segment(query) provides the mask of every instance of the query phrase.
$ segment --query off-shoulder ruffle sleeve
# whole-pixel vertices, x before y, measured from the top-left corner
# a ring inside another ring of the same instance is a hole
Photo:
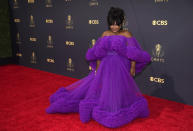
[[[86,60],[89,61],[89,64],[95,71],[96,67],[96,62],[97,60],[101,60],[106,54],[106,49],[104,48],[105,38],[101,37],[99,37],[95,43],[93,47],[88,49],[85,56]]]
[[[132,38],[128,38],[127,41],[128,45],[126,51],[126,57],[131,60],[136,62],[135,68],[136,72],[136,74],[142,71],[145,66],[151,61],[151,57],[149,53],[148,52],[143,50],[138,42],[135,38],[136,37],[130,37]]]
[[[92,48],[89,48],[86,53],[86,60],[89,61],[89,65],[91,66],[93,70],[96,70],[96,61],[101,59],[106,56],[109,51],[114,51],[123,56],[131,60],[136,62],[136,74],[142,71],[143,68],[151,61],[151,57],[148,52],[144,51],[140,46],[140,45],[134,37],[129,38],[123,39],[123,37],[116,37],[115,35],[116,38],[109,40],[108,41],[108,37],[99,37]],[[126,41],[128,44],[127,46],[125,43]]]

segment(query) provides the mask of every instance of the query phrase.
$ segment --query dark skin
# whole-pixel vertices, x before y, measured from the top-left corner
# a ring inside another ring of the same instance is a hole
[[[101,37],[105,36],[114,35],[123,35],[127,37],[131,37],[132,35],[130,32],[126,31],[119,31],[120,27],[121,26],[115,25],[114,25],[110,27],[112,28],[110,29],[114,29],[112,30],[114,31],[108,30],[102,33]],[[131,61],[130,75],[131,74],[133,76],[135,76],[135,66],[136,62],[135,61]],[[96,71],[97,72],[99,66],[101,61],[99,60],[97,60]]]

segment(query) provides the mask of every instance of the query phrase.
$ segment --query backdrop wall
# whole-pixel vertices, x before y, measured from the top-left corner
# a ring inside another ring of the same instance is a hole
[[[9,11],[8,0],[4,0],[0,1],[0,64],[1,66],[1,61],[2,59],[12,57],[11,39],[10,34],[10,21],[9,23],[10,18],[9,15],[10,17]]]
[[[173,1],[169,0],[147,0],[143,1],[139,0],[123,0],[119,1],[115,0],[107,0],[103,1],[99,0],[87,0],[83,1],[73,0],[62,0],[58,1],[54,0],[9,0],[10,10],[10,17],[12,33],[13,47],[13,54],[18,63],[25,66],[59,74],[80,79],[88,75],[91,68],[85,58],[86,50],[90,48],[101,35],[103,31],[107,30],[107,14],[110,7],[115,6],[123,8],[126,14],[126,22],[123,28],[131,32],[141,45],[143,49],[149,52],[152,57],[152,63],[145,68],[146,69],[134,78],[143,94],[154,96],[187,104],[193,105],[193,69],[192,71],[193,63],[192,52],[193,46],[192,42],[193,26],[193,17],[190,16],[193,11],[193,0],[186,0],[182,1],[178,0]]]

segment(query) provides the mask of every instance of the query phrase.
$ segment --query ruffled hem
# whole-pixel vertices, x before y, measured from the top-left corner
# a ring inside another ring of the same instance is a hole
[[[66,101],[62,101],[58,103],[52,103],[52,105],[47,108],[46,107],[46,111],[48,114],[61,113],[68,113],[75,112],[79,112],[79,105],[78,107],[80,100],[73,100],[69,101],[65,100]]]
[[[149,115],[148,104],[146,99],[144,98],[142,98],[134,103],[129,107],[118,110],[120,111],[114,112],[108,112],[104,110],[103,110],[99,108],[101,107],[97,106],[97,102],[94,100],[84,100],[80,102],[79,109],[80,119],[83,123],[87,122],[92,118],[99,123],[107,127],[112,128],[116,128],[124,125],[129,123],[130,122],[134,119],[140,117],[148,117]]]
[[[68,97],[69,92],[67,92],[69,91],[65,89],[67,88],[62,87],[60,88],[53,94],[49,97],[50,104],[51,103],[53,103],[59,99],[63,98],[66,97],[64,98]],[[64,94],[65,92],[65,96]],[[60,94],[61,94],[61,95],[60,96]]]
[[[80,100],[76,99],[78,100],[70,100],[70,101],[68,100],[70,96],[70,90],[69,92],[66,88],[62,87],[60,88],[53,94],[49,97],[49,100],[51,104],[46,110],[46,112],[50,114],[57,113],[63,113],[74,112],[78,112],[79,110],[79,106],[78,106],[80,102]]]
[[[115,112],[108,112],[104,110],[103,110],[98,106],[97,105],[97,101],[93,99],[94,100],[85,100],[87,99],[79,100],[68,100],[66,99],[60,100],[60,102],[57,101],[57,103],[52,103],[52,105],[46,109],[46,112],[50,114],[57,113],[62,113],[79,112],[80,118],[80,119],[84,124],[92,119],[93,119],[99,123],[107,127],[112,128],[116,128],[124,125],[127,124],[136,118],[140,118],[147,117],[149,116],[149,112],[147,100],[143,97],[137,101],[130,106],[126,108],[120,109],[119,111]]]

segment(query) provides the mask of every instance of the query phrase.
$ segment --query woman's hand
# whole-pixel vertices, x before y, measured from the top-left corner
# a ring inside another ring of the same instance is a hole
[[[135,76],[135,68],[131,68],[130,71],[131,75],[134,76]]]

